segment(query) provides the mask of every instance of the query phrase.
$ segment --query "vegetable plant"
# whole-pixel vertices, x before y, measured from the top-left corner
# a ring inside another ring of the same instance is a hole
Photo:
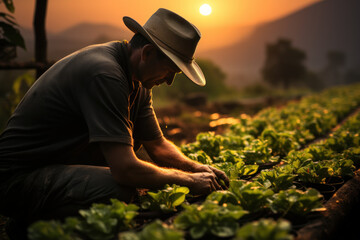
[[[275,157],[271,155],[272,150],[269,147],[267,141],[263,141],[259,139],[255,139],[247,146],[243,149],[242,154],[242,158],[246,164],[260,164],[272,162],[277,162],[279,157]]]
[[[139,232],[124,232],[120,233],[118,239],[121,240],[175,240],[180,240],[184,239],[184,233],[181,231],[173,228],[173,226],[169,226],[163,223],[159,220],[155,220],[155,221],[147,225]]]
[[[267,170],[262,170],[259,175],[255,180],[259,182],[263,185],[267,187],[272,189],[274,192],[278,192],[281,190],[285,190],[292,187],[293,185],[293,180],[297,177],[294,174],[280,171],[281,168],[273,168],[275,169]]]
[[[280,219],[276,221],[272,219],[259,219],[261,220],[248,223],[243,226],[237,230],[236,236],[233,240],[292,240],[294,237],[290,234],[291,228],[291,223],[286,220]]]
[[[239,201],[235,194],[229,191],[225,190],[218,190],[220,191],[215,191],[208,195],[206,199],[207,200],[217,203],[221,206],[224,204],[230,203],[234,205],[239,205]]]
[[[207,235],[212,235],[218,237],[229,237],[234,236],[238,227],[237,220],[241,218],[241,217],[248,212],[244,210],[239,206],[228,204],[218,205],[218,203],[210,201],[206,201],[200,205],[195,204],[189,205],[183,204],[184,211],[179,214],[174,220],[174,224],[176,228],[185,230],[189,230],[190,236],[194,239],[198,239],[203,237]]]
[[[240,206],[247,210],[251,212],[260,212],[268,207],[268,203],[267,199],[275,193],[272,190],[265,187],[258,182],[247,182],[240,180],[235,181],[230,181],[229,191],[233,193],[237,197],[240,202]]]
[[[295,135],[294,134],[288,131],[283,131],[279,132],[272,128],[268,128],[263,131],[261,135],[261,139],[269,141],[268,142],[268,146],[272,149],[272,153],[277,156],[286,156],[288,152],[295,149],[299,149],[300,147],[299,143],[296,140],[293,135]]]
[[[120,231],[127,230],[133,226],[132,219],[138,214],[137,209],[138,211],[139,207],[133,204],[128,205],[115,199],[111,199],[111,204],[93,204],[91,208],[87,210],[80,210],[79,212],[82,218],[77,226],[76,224],[76,230],[77,230],[90,239],[97,240],[102,240],[111,239]]]
[[[141,207],[144,209],[159,210],[165,212],[170,212],[177,211],[176,207],[180,205],[185,201],[186,197],[186,196],[189,192],[189,188],[185,187],[182,187],[174,184],[171,186],[167,184],[162,190],[158,190],[157,192],[153,192],[149,191],[147,195],[145,195],[142,199]]]
[[[29,239],[33,240],[58,239],[83,239],[102,240],[113,239],[117,234],[120,231],[126,230],[133,227],[133,219],[138,213],[137,211],[139,207],[133,204],[128,205],[116,199],[111,199],[111,204],[102,204],[98,203],[94,204],[88,209],[79,211],[81,217],[68,217],[63,224],[58,221],[48,221],[50,222],[42,221],[36,222],[29,227]]]
[[[81,240],[80,236],[75,232],[76,226],[79,224],[79,220],[76,218],[67,218],[65,223],[63,224],[59,221],[52,220],[48,221],[38,221],[34,223],[29,227],[28,232],[28,236],[29,240]]]
[[[311,188],[304,192],[300,190],[294,189],[283,190],[269,198],[270,206],[271,210],[276,214],[280,214],[282,216],[304,216],[318,208],[322,207],[321,203],[322,195],[316,190]]]

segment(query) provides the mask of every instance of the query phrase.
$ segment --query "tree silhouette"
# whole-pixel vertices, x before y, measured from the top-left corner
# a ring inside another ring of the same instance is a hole
[[[343,78],[344,78],[341,68],[345,65],[346,61],[346,54],[340,51],[332,50],[328,51],[326,55],[327,61],[325,68],[320,72],[320,74],[322,78],[325,83],[330,86],[340,84],[343,82]]]
[[[266,49],[266,58],[264,66],[261,71],[263,77],[265,81],[271,84],[278,85],[282,85],[284,89],[288,89],[291,84],[305,76],[306,72],[306,68],[303,61],[307,58],[305,52],[292,46],[291,40],[285,39],[280,39],[275,43],[267,44]]]
[[[15,8],[12,0],[0,0],[0,5],[3,3],[7,9],[11,14],[5,12],[0,12],[0,61],[7,61],[11,60],[16,57],[16,47],[20,47],[25,49],[25,43],[23,37],[22,37],[18,28],[18,24],[15,22],[15,18],[11,15],[15,12]]]

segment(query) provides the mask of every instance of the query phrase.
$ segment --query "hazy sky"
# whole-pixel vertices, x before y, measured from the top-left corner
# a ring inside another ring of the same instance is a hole
[[[82,22],[86,22],[107,23],[125,28],[121,18],[124,16],[130,16],[142,24],[160,7],[166,8],[175,12],[182,16],[197,26],[202,33],[202,45],[208,47],[231,43],[244,34],[248,32],[251,27],[257,24],[287,15],[299,9],[321,0],[126,0],[60,0],[48,0],[48,7],[46,23],[47,31],[57,32],[65,29],[75,24]],[[15,16],[18,22],[21,26],[28,27],[32,27],[35,0],[13,0],[15,5]],[[199,13],[199,7],[205,3],[209,4],[212,8],[212,12],[209,16],[204,16]],[[0,7],[4,8],[3,3]]]

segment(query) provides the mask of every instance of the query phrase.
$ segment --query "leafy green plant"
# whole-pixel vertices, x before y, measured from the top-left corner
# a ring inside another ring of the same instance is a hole
[[[212,158],[215,157],[219,156],[221,149],[221,137],[214,134],[214,132],[205,132],[203,133],[199,133],[196,138],[197,142],[199,142],[199,148]]]
[[[239,162],[235,164],[229,169],[228,176],[231,179],[238,179],[250,176],[254,174],[258,171],[259,167],[259,165],[247,165],[243,162]]]
[[[269,141],[268,142],[268,146],[272,149],[272,153],[277,156],[277,155],[282,156],[286,156],[291,150],[295,150],[300,148],[299,144],[294,137],[294,133],[292,133],[288,131],[279,132],[274,129],[270,128],[268,128],[263,131],[261,135],[261,139]]]
[[[247,182],[240,180],[235,181],[230,181],[229,191],[233,193],[237,197],[240,202],[240,206],[247,210],[251,212],[260,212],[268,207],[268,203],[267,199],[275,193],[272,190],[265,187],[258,182]]]
[[[294,237],[290,234],[291,228],[291,223],[286,220],[280,219],[276,221],[272,219],[261,219],[258,221],[250,222],[239,228],[234,239],[235,240],[292,240]]]
[[[234,205],[239,205],[239,201],[235,194],[229,191],[225,190],[220,190],[222,191],[215,191],[208,195],[206,199],[207,200],[218,203],[221,206],[225,204],[230,203]]]
[[[325,183],[327,178],[332,176],[333,174],[333,170],[331,166],[323,161],[319,162],[312,162],[305,166],[298,169],[297,173],[298,175],[298,179],[301,181],[309,183]]]
[[[281,214],[281,216],[304,216],[318,208],[322,207],[321,203],[322,195],[316,190],[311,188],[304,192],[304,191],[293,189],[283,190],[269,198],[270,206],[271,210],[276,214]]]
[[[10,14],[4,12],[0,12],[0,33],[1,31],[0,40],[1,45],[0,50],[0,56],[1,60],[9,60],[12,58],[16,57],[16,53],[9,58],[3,53],[9,52],[9,47],[17,47],[17,46],[22,48],[25,49],[25,42],[19,30],[18,29],[18,25],[15,21],[15,18]],[[13,14],[15,12],[15,8],[12,0],[4,0],[6,1],[1,1],[0,3],[4,3],[6,8],[9,12]]]
[[[126,232],[120,233],[118,239],[121,240],[174,240],[180,240],[184,239],[184,234],[182,231],[175,229],[171,226],[169,226],[163,223],[159,220],[155,220],[155,221],[145,226],[142,231],[135,233],[137,232]]]
[[[119,231],[127,230],[133,226],[133,218],[138,214],[137,210],[140,208],[133,204],[128,205],[116,199],[111,199],[111,204],[103,204],[95,203],[88,209],[79,211],[81,217],[69,217],[65,219],[65,223],[62,224],[57,221],[42,221],[36,222],[29,227],[29,238],[32,240],[45,240],[51,239],[55,240],[72,239],[83,239],[102,240],[113,239]]]
[[[58,221],[53,220],[47,221],[40,221],[36,222],[29,227],[28,232],[28,236],[29,240],[80,240],[80,238],[75,231],[76,227],[79,223],[79,220],[76,218],[67,218],[64,224]]]
[[[210,201],[206,201],[200,205],[195,204],[189,205],[183,204],[184,210],[175,218],[174,223],[175,227],[179,229],[188,229],[190,234],[193,239],[198,239],[203,237],[207,235],[213,235],[219,237],[229,237],[234,236],[238,227],[237,220],[241,218],[241,217],[248,212],[244,210],[239,206],[237,206],[230,204],[223,204],[221,207],[218,203]]]
[[[331,149],[327,148],[322,144],[314,144],[305,149],[305,152],[310,153],[312,156],[312,160],[315,161],[329,160],[333,158],[334,153]]]
[[[141,206],[143,209],[160,210],[164,212],[170,212],[177,211],[176,207],[180,205],[185,201],[186,197],[190,190],[186,187],[182,187],[174,184],[171,186],[167,184],[162,190],[158,190],[157,192],[148,192],[147,196],[145,196],[142,200]]]
[[[219,156],[214,158],[214,163],[219,163],[223,162],[232,163],[236,163],[242,161],[241,156],[241,151],[233,150],[225,149],[227,150],[224,150],[220,151]]]
[[[246,164],[260,164],[272,162],[277,162],[279,157],[275,157],[271,155],[272,150],[268,146],[267,140],[263,141],[259,139],[255,139],[247,146],[242,150],[242,154],[241,156],[243,160]]]
[[[348,159],[353,161],[355,166],[359,167],[360,165],[360,147],[353,147],[344,151],[342,154],[345,159]]]
[[[202,150],[200,150],[194,153],[189,153],[187,156],[191,159],[196,161],[200,163],[209,165],[213,163],[212,159]]]
[[[91,208],[87,210],[80,210],[79,212],[82,217],[80,224],[76,225],[76,229],[81,233],[91,239],[96,240],[101,240],[112,239],[120,231],[126,230],[132,227],[133,223],[132,222],[133,218],[138,214],[137,209],[138,211],[139,207],[133,204],[128,205],[115,199],[111,199],[111,204],[93,204]]]
[[[259,175],[255,180],[259,182],[266,187],[270,188],[275,192],[279,192],[280,190],[284,190],[292,187],[293,186],[293,182],[296,177],[297,176],[291,173],[281,172],[278,167],[273,169],[269,170],[262,170]]]

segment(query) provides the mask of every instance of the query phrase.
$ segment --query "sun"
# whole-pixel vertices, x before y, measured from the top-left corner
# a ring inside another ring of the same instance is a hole
[[[204,4],[200,6],[199,10],[202,15],[206,16],[211,14],[212,10],[211,6],[208,4]]]

